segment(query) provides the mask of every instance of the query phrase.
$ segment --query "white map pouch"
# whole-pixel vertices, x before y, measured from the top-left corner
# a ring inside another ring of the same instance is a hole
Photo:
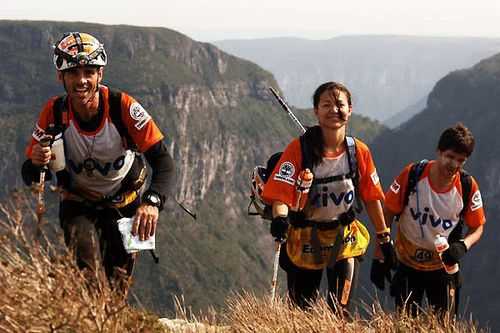
[[[135,236],[132,235],[132,228],[134,221],[135,216],[130,218],[125,217],[120,219],[117,221],[123,244],[127,253],[132,253],[137,252],[143,250],[155,250],[155,234],[148,239],[143,241],[139,240],[139,235]]]

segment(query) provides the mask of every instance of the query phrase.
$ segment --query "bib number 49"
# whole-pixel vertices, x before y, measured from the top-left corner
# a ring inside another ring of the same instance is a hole
[[[430,251],[422,249],[417,249],[415,253],[415,259],[420,262],[427,262],[431,260],[433,256],[433,253]]]

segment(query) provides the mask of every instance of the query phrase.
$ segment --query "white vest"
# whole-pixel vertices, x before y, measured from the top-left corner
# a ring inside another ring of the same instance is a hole
[[[134,159],[134,153],[130,150],[126,150],[123,144],[123,140],[115,126],[110,121],[107,112],[100,127],[94,132],[85,132],[80,129],[73,119],[69,120],[68,128],[64,132],[64,138],[66,153],[66,167],[75,183],[76,187],[95,192],[103,196],[104,198],[113,196],[119,190],[122,181],[132,166]],[[96,169],[92,172],[93,176],[89,176],[87,171],[83,167],[83,162],[86,157],[91,157],[97,162]]]
[[[323,184],[317,184],[312,186],[308,196],[308,200],[305,209],[307,219],[326,222],[334,220],[342,213],[346,212],[352,205],[355,200],[355,192],[352,180],[351,178]],[[317,179],[346,174],[350,171],[347,154],[347,150],[340,155],[333,158],[324,157],[321,163],[313,168],[314,177]]]

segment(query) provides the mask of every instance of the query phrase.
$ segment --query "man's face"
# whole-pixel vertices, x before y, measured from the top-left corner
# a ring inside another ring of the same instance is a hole
[[[446,178],[452,178],[464,165],[467,160],[467,155],[463,153],[458,153],[451,149],[447,149],[443,151],[437,150],[437,162],[438,170],[441,175]]]
[[[102,81],[103,71],[102,67],[87,66],[85,67],[74,67],[58,73],[58,79],[65,87],[67,93],[73,104],[78,104],[85,105],[88,101],[92,100],[92,96],[96,93],[97,86]]]

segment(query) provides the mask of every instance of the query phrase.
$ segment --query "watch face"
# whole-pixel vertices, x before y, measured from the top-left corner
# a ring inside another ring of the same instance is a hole
[[[152,204],[155,205],[159,205],[160,201],[160,199],[158,195],[152,193],[147,196],[147,200]]]

